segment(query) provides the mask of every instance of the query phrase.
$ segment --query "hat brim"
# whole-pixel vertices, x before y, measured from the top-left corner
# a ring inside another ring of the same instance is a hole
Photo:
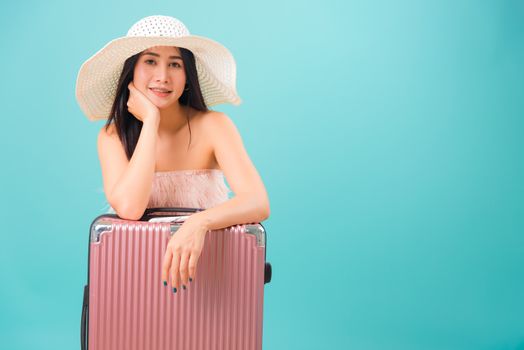
[[[95,54],[83,63],[77,76],[75,94],[80,107],[90,121],[108,119],[114,99],[119,78],[126,59],[148,48],[155,46],[174,46],[188,49],[194,54],[198,78],[205,103],[208,107],[223,103],[230,103],[238,106],[242,101],[236,92],[236,63],[228,49],[221,44],[208,38],[194,35],[190,35],[176,38],[172,37],[123,37],[112,40]]]

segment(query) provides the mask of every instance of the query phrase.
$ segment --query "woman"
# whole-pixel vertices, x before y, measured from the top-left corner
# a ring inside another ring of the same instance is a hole
[[[137,221],[148,207],[170,206],[208,208],[190,216],[170,240],[163,259],[162,278],[165,286],[170,279],[174,292],[193,278],[207,231],[244,223],[260,222],[269,217],[269,202],[263,182],[244,148],[240,135],[230,118],[221,112],[209,110],[207,106],[222,103],[240,104],[240,99],[235,91],[236,67],[233,57],[225,47],[209,39],[191,35],[182,22],[169,16],[149,16],[134,24],[125,37],[113,40],[82,65],[77,79],[76,94],[80,106],[90,120],[108,119],[98,136],[98,149],[107,200],[119,217]],[[228,200],[224,175],[236,195]]]

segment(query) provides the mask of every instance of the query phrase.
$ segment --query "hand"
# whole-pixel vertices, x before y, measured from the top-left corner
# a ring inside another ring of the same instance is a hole
[[[128,110],[140,121],[144,122],[148,119],[153,118],[151,119],[158,118],[159,120],[160,112],[157,106],[145,95],[135,87],[132,81],[127,85],[130,93],[127,103]]]
[[[181,284],[187,286],[189,278],[194,279],[196,270],[197,263],[204,245],[207,229],[201,220],[194,213],[181,226],[170,239],[163,259],[162,272],[162,281],[167,282],[168,278],[168,272],[171,282],[171,286],[179,289]]]

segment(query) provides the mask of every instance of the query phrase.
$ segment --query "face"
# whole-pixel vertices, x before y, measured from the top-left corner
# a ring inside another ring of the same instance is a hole
[[[145,50],[141,53],[134,69],[134,75],[133,82],[136,88],[149,98],[159,109],[164,109],[176,103],[183,92],[185,86],[186,78],[183,61],[181,57],[180,51],[177,47],[169,46],[156,46]],[[163,93],[153,90],[156,88],[171,91],[170,93]]]

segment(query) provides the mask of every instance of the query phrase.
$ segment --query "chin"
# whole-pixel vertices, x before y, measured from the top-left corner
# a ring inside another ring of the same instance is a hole
[[[158,109],[168,109],[172,107],[177,103],[175,102],[171,103],[167,104],[168,103],[156,104],[156,105]]]
[[[171,102],[155,103],[154,103],[157,108],[162,109],[167,109],[171,107],[177,103],[177,101],[175,101]]]

